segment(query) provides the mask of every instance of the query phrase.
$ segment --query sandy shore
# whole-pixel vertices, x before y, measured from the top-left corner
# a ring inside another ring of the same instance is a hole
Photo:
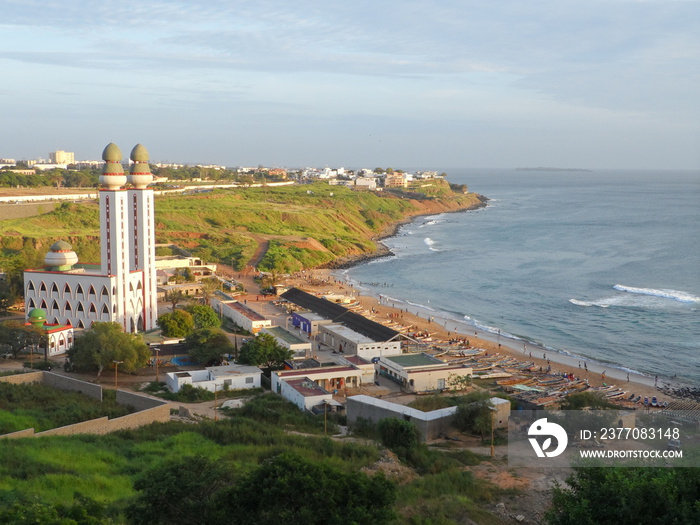
[[[656,388],[655,379],[613,368],[606,368],[601,365],[556,352],[528,343],[507,338],[488,332],[479,330],[454,320],[441,317],[433,311],[406,303],[398,302],[384,296],[376,297],[362,294],[351,284],[344,281],[341,273],[333,270],[309,270],[301,277],[292,278],[288,284],[302,288],[312,293],[332,293],[351,296],[358,300],[364,310],[371,312],[374,319],[379,322],[392,321],[404,326],[411,326],[410,332],[429,332],[433,342],[446,341],[455,338],[467,338],[471,347],[486,349],[490,356],[496,353],[515,358],[523,362],[533,362],[544,370],[551,366],[551,373],[572,373],[576,376],[588,380],[591,386],[614,385],[627,391],[624,398],[633,393],[643,398],[655,396],[661,401],[671,401],[670,397]],[[658,387],[662,387],[662,382],[659,378]]]

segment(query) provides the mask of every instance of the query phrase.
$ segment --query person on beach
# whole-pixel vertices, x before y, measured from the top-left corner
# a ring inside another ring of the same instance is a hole
[[[606,371],[603,371],[601,375],[603,383],[605,381],[606,373]]]

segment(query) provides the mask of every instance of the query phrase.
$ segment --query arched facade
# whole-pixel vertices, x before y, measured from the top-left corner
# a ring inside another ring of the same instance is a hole
[[[129,332],[148,330],[156,327],[157,303],[155,257],[154,206],[153,191],[146,187],[153,180],[148,165],[148,152],[139,144],[131,152],[132,167],[129,174],[125,176],[121,163],[121,151],[113,144],[109,144],[103,152],[104,168],[100,181],[102,185],[100,194],[101,260],[99,265],[78,263],[77,257],[68,243],[57,241],[46,256],[44,268],[27,270],[24,275],[26,312],[36,307],[44,309],[52,320],[64,320],[74,327],[88,328],[96,321],[111,321],[120,323]]]

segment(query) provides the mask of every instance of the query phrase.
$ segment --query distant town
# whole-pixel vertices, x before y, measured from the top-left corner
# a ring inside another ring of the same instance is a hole
[[[377,167],[373,168],[349,169],[342,167],[308,167],[293,169],[260,166],[242,166],[230,167],[213,164],[198,164],[192,165],[173,163],[151,163],[155,190],[175,181],[200,183],[207,182],[235,182],[246,185],[251,185],[257,182],[306,181],[323,180],[331,184],[353,186],[359,189],[378,190],[385,188],[404,188],[416,180],[444,178],[447,174],[434,171],[417,171],[412,173],[399,169]],[[99,175],[103,160],[76,160],[74,152],[56,150],[48,154],[48,159],[19,160],[12,158],[0,158],[0,186],[20,186],[97,187]],[[127,169],[130,163],[127,159],[122,165]]]

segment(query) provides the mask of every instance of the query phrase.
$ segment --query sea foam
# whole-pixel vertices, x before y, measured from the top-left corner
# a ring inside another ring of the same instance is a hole
[[[432,238],[426,237],[423,242],[425,243],[429,250],[434,251],[442,251],[438,249],[433,246],[437,243],[431,239]]]
[[[646,295],[671,299],[674,300],[685,303],[695,303],[700,302],[700,297],[691,294],[687,292],[668,289],[650,289],[633,287],[617,284],[612,287],[619,291],[636,294]]]

